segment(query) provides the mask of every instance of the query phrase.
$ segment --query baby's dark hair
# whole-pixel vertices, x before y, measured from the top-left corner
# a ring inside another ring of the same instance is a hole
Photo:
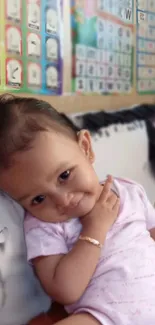
[[[8,94],[0,95],[0,168],[8,168],[11,164],[12,159],[11,159],[16,152],[28,150],[32,145],[32,141],[34,140],[37,133],[51,129],[57,132],[63,132],[69,135],[76,137],[77,131],[76,127],[72,123],[65,115],[60,113],[55,109],[47,102],[34,98],[19,97],[12,95]]]

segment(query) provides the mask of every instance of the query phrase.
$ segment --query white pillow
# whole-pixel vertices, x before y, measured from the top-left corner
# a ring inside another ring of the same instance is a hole
[[[111,114],[109,114],[109,123],[111,119],[111,124],[107,127],[103,127],[98,130],[100,134],[92,134],[92,142],[96,157],[94,166],[100,180],[103,180],[107,174],[111,174],[114,176],[122,177],[131,179],[141,184],[145,189],[149,199],[153,205],[155,202],[155,180],[150,170],[148,158],[148,136],[145,121],[138,122],[136,119],[131,123],[113,124]],[[84,114],[73,114],[69,117],[73,122],[74,124],[81,128],[83,127],[83,118]],[[92,113],[91,120],[98,125],[98,118],[94,112],[94,117]],[[89,121],[88,119],[87,124],[89,130]],[[124,116],[122,113],[122,123],[124,118]],[[103,118],[103,124],[104,122],[104,116]],[[90,124],[90,130],[91,128],[91,122]],[[120,113],[121,116],[121,110]]]
[[[101,128],[102,135],[100,136],[94,135],[92,138],[93,147],[96,155],[95,168],[98,175],[101,180],[108,174],[112,174],[114,176],[122,177],[131,179],[139,183],[144,187],[150,201],[153,205],[155,201],[155,181],[153,176],[150,171],[149,167],[148,156],[148,138],[146,130],[146,126],[144,122],[140,126],[137,121],[137,128],[134,127],[134,123],[130,123],[122,125],[117,125],[117,133],[115,130],[116,126],[112,125],[106,128]]]
[[[34,275],[32,269],[28,264],[26,258],[26,250],[24,238],[23,227],[24,210],[15,202],[5,194],[0,192],[0,325],[17,325],[26,324],[31,319],[42,312],[46,312],[49,308],[51,303],[48,297],[44,293],[38,281]]]

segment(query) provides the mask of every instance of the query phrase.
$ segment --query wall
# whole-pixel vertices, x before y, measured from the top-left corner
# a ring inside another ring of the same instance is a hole
[[[64,92],[66,95],[59,97],[54,96],[50,97],[44,96],[44,99],[48,101],[53,105],[60,111],[67,113],[71,112],[84,111],[105,109],[108,110],[113,110],[125,107],[128,107],[134,104],[138,104],[146,102],[154,102],[155,98],[153,95],[141,96],[138,95],[135,90],[131,94],[127,95],[113,96],[77,96],[73,95],[71,96],[69,95],[70,91],[71,71],[71,44],[70,21],[70,8],[69,6],[70,0],[64,0],[64,60]],[[134,0],[134,7],[136,7],[136,0]],[[135,34],[134,45],[136,40],[136,32]],[[136,31],[136,24],[135,26],[135,33]],[[134,74],[136,70],[134,67]],[[136,9],[135,11],[135,17],[136,15]],[[136,22],[136,16],[135,19]],[[136,60],[136,54],[135,57]]]

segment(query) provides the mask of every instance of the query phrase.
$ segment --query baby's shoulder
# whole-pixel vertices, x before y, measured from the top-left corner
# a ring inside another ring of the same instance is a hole
[[[40,220],[28,212],[25,212],[24,225],[24,229],[26,233],[34,229],[45,229],[45,230],[50,232],[55,231],[62,231],[63,229],[63,223],[53,223],[45,222],[41,220]]]
[[[143,208],[145,205],[145,203],[147,199],[147,196],[143,186],[136,182],[132,180],[124,178],[120,178],[116,177],[114,179],[114,185],[121,200],[121,202],[125,204],[125,208],[126,206],[128,209],[133,207],[133,204],[142,204]]]
[[[115,180],[120,183],[126,185],[132,185],[130,186],[136,185],[140,185],[138,183],[133,180],[126,178],[118,177],[114,177],[114,181]]]
[[[131,191],[134,189],[139,192],[144,192],[144,189],[142,185],[130,179],[126,178],[114,177],[114,183],[116,186],[120,186],[124,188],[124,190]]]
[[[24,229],[27,233],[28,232],[33,229],[38,228],[40,224],[40,221],[32,215],[26,211],[25,210],[24,223]]]
[[[77,227],[80,223],[78,218],[74,218],[64,222],[58,223],[51,223],[42,221],[38,219],[29,213],[25,211],[24,226],[25,233],[27,233],[34,229],[40,229],[40,230],[50,234],[54,233],[58,235],[66,235],[66,233],[74,233],[77,228]]]

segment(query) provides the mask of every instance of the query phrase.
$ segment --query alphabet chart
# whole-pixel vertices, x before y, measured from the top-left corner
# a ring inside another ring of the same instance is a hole
[[[137,91],[141,94],[155,94],[155,0],[138,0],[137,3]]]
[[[61,52],[62,24],[62,4],[61,0],[1,0],[0,3],[0,91],[35,93],[54,95],[62,94],[62,56]]]
[[[79,94],[97,94],[101,95],[106,94],[111,94],[130,93],[132,90],[133,76],[132,77],[133,63],[133,0],[72,0],[71,9],[72,35],[72,92]]]

